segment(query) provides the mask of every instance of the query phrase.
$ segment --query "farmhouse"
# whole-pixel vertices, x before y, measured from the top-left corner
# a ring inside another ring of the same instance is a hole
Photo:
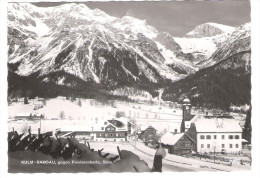
[[[182,156],[191,156],[192,154],[192,149],[195,143],[195,141],[186,134],[184,133],[180,133],[176,134],[169,132],[166,133],[166,134],[161,137],[161,142],[164,148],[168,149],[168,153],[177,155]]]
[[[43,117],[43,115],[38,113],[20,113],[16,115],[15,118],[19,120],[28,119],[37,120],[38,119],[42,119]]]
[[[28,119],[30,118],[31,114],[32,113],[20,113],[16,115],[15,118],[19,120]]]
[[[132,124],[125,118],[121,117],[122,118],[114,118],[97,123],[92,125],[84,126],[73,126],[60,128],[59,133],[61,135],[73,135],[76,137],[80,137],[88,140],[99,141],[127,141],[130,137]]]
[[[141,126],[140,131],[138,135],[138,138],[144,141],[145,142],[154,140],[156,133],[157,130],[153,127],[151,126]]]

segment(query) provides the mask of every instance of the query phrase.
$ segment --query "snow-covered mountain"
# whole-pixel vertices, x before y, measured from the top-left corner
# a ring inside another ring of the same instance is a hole
[[[183,53],[188,54],[192,54],[193,56],[193,62],[198,68],[202,68],[198,64],[202,61],[210,59],[210,58],[217,49],[221,46],[223,42],[227,40],[235,29],[234,27],[213,23],[206,23],[196,27],[191,31],[181,38],[175,37],[174,39],[180,46]]]
[[[185,37],[190,38],[195,38],[210,37],[218,35],[225,33],[231,33],[235,28],[233,27],[220,24],[214,23],[205,23],[196,27],[191,31],[185,35]]]
[[[113,17],[98,9],[90,9],[86,5],[82,4],[69,3],[53,7],[37,7],[29,3],[8,3],[8,61],[9,71],[13,73],[16,80],[20,77],[25,77],[41,80],[36,82],[50,83],[62,86],[70,87],[79,85],[84,88],[86,83],[92,83],[112,89],[128,87],[136,87],[142,90],[144,89],[150,92],[159,88],[163,88],[168,84],[182,79],[200,71],[200,69],[209,67],[217,64],[224,60],[242,52],[250,50],[250,24],[236,28],[218,24],[210,23],[203,24],[197,27],[182,38],[175,37],[168,33],[159,31],[155,28],[147,24],[146,21],[127,16],[121,18]],[[250,61],[250,56],[245,58]]]
[[[204,60],[199,63],[197,65],[203,68],[219,63],[219,62],[239,53],[247,51],[251,51],[251,23],[247,23],[237,28],[229,35],[227,39],[220,44],[218,46],[210,58]],[[246,60],[250,61],[250,57]]]
[[[166,49],[158,42],[154,40],[160,33],[153,27],[148,25],[145,20],[141,20],[127,16],[120,18],[113,17],[98,9],[93,10],[82,4],[77,4],[71,3],[55,7],[41,8],[28,3],[8,3],[8,30],[9,64],[18,64],[16,73],[23,76],[27,76],[39,71],[41,76],[49,74],[53,72],[63,71],[78,77],[86,81],[94,81],[97,83],[107,85],[117,85],[121,83],[153,83],[157,84],[162,83],[166,80],[170,80],[174,81],[184,77],[191,73],[197,71],[191,62],[184,61],[175,56],[174,52]],[[57,83],[62,84],[62,80]]]
[[[163,95],[164,100],[168,100],[177,101],[182,99],[186,96],[189,96],[194,104],[201,106],[205,106],[204,104],[211,108],[217,108],[228,109],[231,104],[239,106],[244,104],[250,105],[251,95],[251,27],[250,22],[235,29],[231,35],[220,45],[209,59],[201,62],[198,66],[200,65],[202,69],[195,73],[190,75],[184,79],[175,82],[168,87],[166,89]]]

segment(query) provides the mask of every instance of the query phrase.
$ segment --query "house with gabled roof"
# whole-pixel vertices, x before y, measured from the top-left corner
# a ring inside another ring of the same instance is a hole
[[[138,134],[138,138],[144,141],[144,142],[153,141],[155,138],[157,131],[155,128],[149,125],[142,125],[140,128],[140,132]]]
[[[79,136],[83,137],[90,140],[97,141],[116,141],[114,142],[121,141],[127,141],[130,137],[131,129],[131,125],[128,121],[128,119],[122,117],[120,118],[114,118],[106,120],[100,121],[97,123],[91,125],[85,126],[73,126],[60,128],[59,132],[62,136],[62,134],[67,134],[69,133],[76,137]]]
[[[195,143],[195,141],[185,133],[179,133],[175,134],[175,133],[168,132],[162,136],[160,140],[163,147],[164,148],[168,149],[168,153],[171,154],[173,154],[181,156],[191,156],[192,154],[192,149]]]
[[[189,129],[186,133],[197,142],[193,150],[200,153],[218,152],[235,153],[242,151],[242,129],[238,122],[234,119],[221,117],[222,118],[215,117],[207,118],[209,117],[200,116],[192,122]]]

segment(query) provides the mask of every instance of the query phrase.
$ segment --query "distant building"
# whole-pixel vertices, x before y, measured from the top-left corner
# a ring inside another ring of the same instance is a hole
[[[20,113],[16,115],[15,118],[19,120],[28,119],[37,120],[38,119],[42,119],[43,117],[43,115],[38,113]]]
[[[121,141],[126,141],[130,138],[131,128],[132,126],[130,122],[125,118],[121,117],[122,118],[115,118],[108,120],[103,121],[91,126],[78,126],[64,127],[59,129],[59,134],[62,135],[67,135],[71,134],[76,137],[79,137],[95,141],[116,141],[114,142]]]
[[[35,120],[42,119],[43,118],[43,114],[37,113],[31,113],[30,118],[31,119]]]
[[[145,142],[151,140],[149,141],[153,141],[156,135],[157,130],[153,127],[151,126],[141,126],[140,131],[138,134],[138,138],[144,141]]]
[[[31,114],[32,113],[20,113],[16,115],[15,118],[19,120],[28,119],[30,118]]]
[[[161,137],[161,142],[163,146],[163,147],[168,149],[168,153],[177,155],[182,156],[191,156],[192,154],[192,148],[194,147],[195,141],[186,134],[184,133],[172,134],[174,133],[167,132],[166,134]]]

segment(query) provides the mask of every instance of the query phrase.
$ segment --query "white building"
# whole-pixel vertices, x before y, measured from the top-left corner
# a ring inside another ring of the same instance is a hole
[[[131,123],[127,120],[129,119],[125,118],[121,117],[122,118],[112,118],[107,120],[101,121],[97,123],[88,125],[80,125],[82,126],[76,125],[72,126],[62,127],[59,130],[60,134],[63,134],[67,136],[69,134],[73,134],[75,137],[89,139],[87,140],[99,141],[103,142],[104,141],[110,141],[115,142],[122,141],[126,141],[130,139],[131,131]]]
[[[190,137],[196,141],[196,147],[194,147],[194,151],[201,153],[217,152],[236,153],[242,151],[242,129],[237,121],[231,118],[226,118],[222,116],[211,117],[205,116],[195,116],[191,121],[191,125],[187,132]]]

